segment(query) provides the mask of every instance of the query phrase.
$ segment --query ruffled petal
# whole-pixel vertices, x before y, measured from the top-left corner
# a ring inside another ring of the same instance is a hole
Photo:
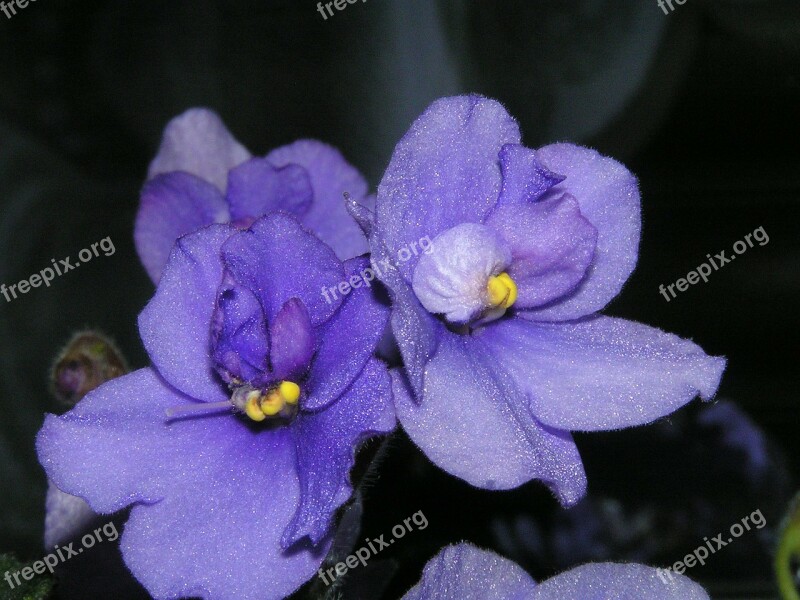
[[[304,304],[315,326],[330,318],[339,306],[341,298],[326,303],[322,290],[338,285],[344,279],[345,273],[341,263],[330,248],[303,228],[294,218],[282,213],[272,213],[254,222],[249,230],[236,232],[225,244],[222,252],[227,269],[239,283],[248,287],[259,297],[269,322],[274,320],[279,311],[290,298],[297,298]]]
[[[480,223],[498,200],[502,183],[498,155],[504,144],[520,142],[518,125],[498,102],[477,95],[446,98],[435,101],[414,123],[396,147],[390,163],[379,186],[374,236],[386,247],[387,255],[379,257],[396,260],[398,252],[425,237],[435,238],[439,233],[465,222]],[[409,282],[419,257],[413,257],[407,262],[400,264],[400,272]]]
[[[226,189],[228,173],[230,169],[250,158],[250,153],[231,135],[218,115],[213,111],[203,108],[193,108],[174,118],[166,125],[158,153],[150,165],[148,171],[148,178],[152,178],[159,174],[177,171],[186,171],[214,185],[223,193]]]
[[[212,322],[211,341],[213,358],[219,372],[227,384],[235,379],[252,382],[267,369],[267,351],[270,342],[267,326],[261,305],[253,293],[245,287],[231,282],[225,282],[220,288]]]
[[[576,200],[568,194],[535,203],[509,204],[496,208],[485,224],[498,231],[511,248],[512,264],[507,271],[517,285],[518,295],[515,308],[526,308],[540,306],[566,294],[576,287],[584,277],[593,258],[598,232],[581,214]]]
[[[637,180],[623,165],[590,149],[568,144],[554,144],[537,150],[538,159],[552,171],[566,176],[565,180],[552,188],[543,198],[569,193],[577,199],[581,214],[599,231],[593,262],[581,284],[567,297],[535,311],[535,319],[555,321],[576,319],[599,311],[619,293],[636,265],[641,228],[640,199]]]
[[[355,453],[360,443],[373,435],[390,432],[397,425],[392,403],[390,379],[385,365],[376,359],[371,359],[360,375],[341,397],[324,410],[314,413],[301,413],[294,428],[298,466],[302,493],[300,505],[282,537],[283,547],[289,547],[307,535],[315,544],[329,532],[335,511],[353,494],[349,474],[355,459]]]
[[[142,191],[140,203],[134,226],[134,239],[137,251],[144,267],[154,283],[158,283],[175,241],[182,236],[214,223],[223,223],[229,220],[228,208],[219,190],[209,183],[184,171],[158,176],[146,183]]]
[[[281,210],[300,218],[309,210],[314,195],[309,177],[304,168],[297,165],[288,165],[278,169],[267,160],[262,158],[252,158],[231,170],[228,177],[227,202],[230,207],[231,218],[235,221],[239,220],[254,219],[276,210]]]
[[[36,441],[39,458],[52,480],[64,491],[85,498],[97,512],[110,513],[136,502],[120,542],[124,560],[136,578],[158,599],[192,597],[228,599],[251,598],[283,598],[312,576],[323,560],[329,541],[312,550],[305,545],[287,553],[280,548],[280,535],[297,508],[300,493],[292,435],[287,429],[253,431],[235,415],[226,413],[168,421],[164,418],[166,409],[192,401],[169,387],[150,368],[110,381],[86,396],[72,411],[60,417],[49,415]],[[255,556],[261,568],[252,568]]]
[[[413,400],[400,372],[393,371],[393,391],[399,420],[411,438],[431,460],[443,469],[475,486],[488,489],[511,489],[534,479],[542,479],[564,505],[575,504],[586,491],[586,479],[580,456],[569,432],[552,430],[539,424],[528,408],[528,400],[503,378],[497,377],[487,364],[488,360],[480,346],[466,337],[446,333],[441,340],[437,353],[428,365],[425,374],[424,397],[418,406]]]
[[[361,372],[367,362],[373,354],[385,330],[389,315],[389,309],[376,295],[371,282],[375,275],[369,272],[369,262],[362,257],[345,261],[347,280],[359,285],[344,298],[340,308],[333,318],[318,331],[319,347],[308,378],[309,395],[304,406],[305,410],[317,410],[336,400]]]
[[[569,599],[594,600],[709,600],[709,596],[701,586],[687,577],[639,564],[594,563],[579,566],[540,583],[528,598],[532,600],[560,600]]]
[[[227,225],[213,225],[193,234],[182,237],[176,243],[154,296],[139,316],[139,331],[146,349],[157,371],[171,384],[184,393],[198,400],[210,402],[229,399],[225,388],[215,370],[211,352],[211,321],[216,304],[218,288],[222,282],[223,270],[221,251],[224,242],[236,229]]]
[[[344,193],[363,204],[367,201],[368,185],[357,169],[348,163],[337,149],[316,140],[299,140],[289,145],[278,148],[269,153],[266,158],[275,166],[282,167],[290,164],[299,165],[305,169],[309,177],[313,188],[314,200],[302,219],[303,224],[333,249],[341,261],[352,258],[368,251],[367,241],[356,222],[349,215],[345,206]]]
[[[497,206],[518,205],[526,204],[537,200],[548,190],[565,179],[563,175],[553,173],[542,164],[535,151],[518,144],[509,144],[503,147],[499,155],[502,174],[502,188]]]
[[[405,594],[401,600],[529,600],[537,587],[534,580],[518,565],[492,552],[482,550],[468,543],[463,543],[443,548],[425,567],[420,582]],[[572,598],[585,600],[585,596],[562,596],[561,600]]]
[[[292,298],[285,303],[270,326],[271,339],[270,352],[270,359],[272,370],[272,377],[277,380],[288,379],[295,382],[307,372],[315,351],[316,341],[310,317],[306,308],[298,298]]]
[[[715,395],[725,364],[724,358],[708,356],[695,343],[651,327],[622,319],[600,316],[580,322],[552,324],[536,323],[517,318],[499,321],[484,328],[476,339],[486,346],[496,365],[508,373],[529,398],[531,411],[541,422],[560,429],[589,431],[616,429],[648,423],[673,412],[698,395],[707,400]]]

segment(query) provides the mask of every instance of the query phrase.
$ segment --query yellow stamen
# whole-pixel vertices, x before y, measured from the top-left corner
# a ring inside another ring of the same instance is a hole
[[[492,306],[506,309],[512,306],[517,298],[518,292],[516,284],[506,271],[499,274],[500,275],[490,277],[487,283],[487,289],[490,302]]]
[[[300,388],[296,383],[289,381],[282,381],[278,388],[279,392],[287,404],[293,405],[297,404],[300,396]]]
[[[285,404],[285,400],[277,389],[269,392],[261,399],[260,408],[266,416],[273,416],[279,413]]]
[[[244,410],[248,417],[254,421],[259,422],[264,420],[267,417],[259,405],[260,394],[256,389],[247,395]]]

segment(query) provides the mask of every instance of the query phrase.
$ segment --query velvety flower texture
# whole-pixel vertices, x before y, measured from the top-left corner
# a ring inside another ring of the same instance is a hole
[[[527,573],[516,564],[493,553],[479,549],[469,544],[460,544],[445,548],[426,565],[421,581],[404,596],[402,600],[660,600],[708,600],[709,597],[702,587],[683,575],[673,574],[666,582],[659,578],[656,569],[638,564],[595,563],[582,565],[537,584]]]
[[[242,231],[230,225],[213,225],[178,239],[155,294],[139,318],[140,335],[154,365],[111,381],[90,393],[63,417],[48,416],[36,442],[40,460],[53,482],[64,492],[84,498],[96,512],[110,513],[134,504],[120,543],[126,565],[155,598],[197,597],[223,599],[284,598],[313,575],[329,549],[333,512],[352,495],[349,473],[357,444],[371,435],[391,431],[395,425],[388,371],[372,354],[389,314],[365,287],[329,304],[321,298],[319,288],[336,284],[367,266],[363,257],[341,262],[333,251],[288,215],[273,212]]]
[[[595,314],[617,295],[636,264],[640,232],[640,199],[636,180],[621,164],[592,150],[568,144],[555,144],[534,150],[521,146],[518,126],[499,103],[476,95],[439,99],[417,120],[397,146],[379,187],[374,215],[352,203],[350,209],[370,236],[373,264],[395,264],[380,271],[393,299],[392,325],[406,369],[392,373],[396,407],[403,427],[418,446],[440,467],[476,486],[492,489],[513,488],[533,478],[544,480],[564,505],[574,504],[585,492],[586,478],[571,432],[622,428],[647,423],[672,412],[699,394],[704,400],[714,396],[726,361],[708,356],[696,344],[642,324]],[[414,250],[426,235],[433,243],[429,253]]]
[[[343,197],[344,192],[363,203],[371,204],[366,182],[356,169],[349,164],[336,149],[316,140],[300,140],[272,151],[265,158],[253,157],[228,131],[216,113],[207,109],[194,108],[173,119],[166,127],[158,154],[149,166],[148,181],[143,188],[134,233],[137,251],[151,279],[157,283],[175,241],[181,236],[211,224],[228,222],[245,227],[256,218],[278,209],[293,215],[334,250],[340,259],[345,260],[367,252],[368,248],[365,237],[346,212]]]

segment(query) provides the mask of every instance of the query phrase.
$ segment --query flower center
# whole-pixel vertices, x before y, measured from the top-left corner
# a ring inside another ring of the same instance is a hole
[[[256,423],[269,418],[278,419],[291,419],[296,415],[301,391],[299,386],[295,383],[290,381],[281,381],[280,383],[271,387],[265,391],[253,388],[247,385],[239,387],[235,390],[231,398],[231,404]]]
[[[487,283],[487,290],[490,304],[494,307],[506,309],[511,307],[517,299],[517,287],[515,282],[505,271],[496,276],[490,276]]]

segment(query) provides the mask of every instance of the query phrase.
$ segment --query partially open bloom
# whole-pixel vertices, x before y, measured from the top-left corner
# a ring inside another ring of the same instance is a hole
[[[372,355],[389,315],[366,287],[330,304],[321,298],[319,287],[334,285],[367,265],[363,258],[340,262],[333,251],[288,215],[273,212],[242,231],[230,225],[213,225],[179,239],[174,248],[154,296],[139,317],[140,335],[154,365],[103,384],[62,417],[48,416],[36,442],[40,460],[53,482],[65,492],[84,498],[96,512],[111,513],[133,503],[121,544],[125,563],[154,597],[253,598],[284,598],[314,574],[328,550],[334,511],[352,495],[349,473],[357,444],[371,435],[390,431],[395,425],[388,372]]]
[[[150,165],[136,220],[134,236],[138,253],[151,279],[157,283],[175,241],[181,236],[213,223],[229,223],[247,228],[256,218],[278,209],[293,215],[334,250],[340,259],[345,260],[367,252],[366,239],[347,213],[343,201],[343,193],[369,204],[367,183],[355,168],[350,165],[335,148],[314,140],[300,140],[272,151],[263,158],[253,157],[230,133],[216,114],[208,109],[191,109],[171,121],[165,129],[159,152]]]
[[[596,314],[617,295],[636,264],[641,222],[637,181],[621,164],[594,151],[569,144],[557,144],[534,150],[521,146],[518,125],[497,102],[474,95],[438,100],[418,119],[397,146],[378,191],[374,216],[354,203],[349,208],[370,235],[373,263],[389,260],[398,267],[381,271],[393,299],[392,325],[406,369],[394,373],[395,401],[400,421],[415,443],[439,466],[474,485],[491,489],[513,488],[534,478],[544,481],[564,504],[575,503],[585,492],[586,476],[570,430],[608,430],[648,423],[683,406],[698,394],[706,400],[716,393],[725,359],[709,357],[696,344],[642,324]],[[401,253],[425,237],[432,239],[432,251],[396,261]]]
[[[493,553],[463,543],[445,548],[426,565],[421,581],[404,596],[402,600],[660,600],[709,600],[708,596],[701,586],[684,576],[675,574],[669,579],[659,577],[657,569],[638,564],[597,563],[581,565],[538,584],[518,565]]]

